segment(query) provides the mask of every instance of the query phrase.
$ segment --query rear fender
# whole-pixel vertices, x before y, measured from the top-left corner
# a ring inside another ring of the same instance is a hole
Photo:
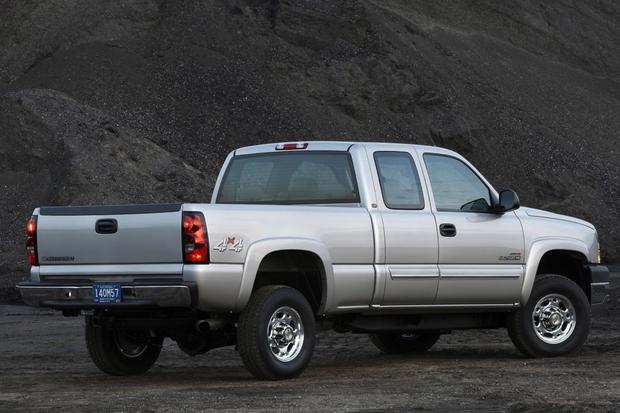
[[[316,254],[321,260],[325,276],[323,292],[326,296],[323,299],[324,306],[318,310],[320,314],[324,312],[326,308],[331,308],[331,304],[333,299],[332,295],[334,290],[334,278],[331,258],[327,247],[323,244],[315,240],[303,238],[288,238],[272,238],[259,241],[254,243],[248,248],[242,276],[241,286],[235,307],[235,311],[241,311],[247,304],[250,298],[259,267],[264,258],[270,253],[285,250],[294,250],[310,252]]]

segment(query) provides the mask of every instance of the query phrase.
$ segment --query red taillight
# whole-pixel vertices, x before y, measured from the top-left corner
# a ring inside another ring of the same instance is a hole
[[[199,212],[183,212],[182,230],[184,262],[187,263],[209,263],[208,248],[208,240],[205,222],[203,214]]]
[[[27,236],[26,241],[26,248],[28,259],[30,265],[34,266],[38,265],[37,248],[37,216],[35,215],[29,218],[26,224],[26,232]]]
[[[305,143],[290,143],[280,144],[276,145],[276,150],[294,150],[305,149],[309,146],[307,142]]]

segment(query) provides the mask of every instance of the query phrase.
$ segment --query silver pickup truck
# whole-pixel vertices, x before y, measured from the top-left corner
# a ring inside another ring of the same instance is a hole
[[[85,315],[85,337],[90,356],[99,369],[113,375],[141,374],[148,370],[158,358],[164,337],[169,337],[191,356],[222,346],[236,345],[244,364],[255,377],[266,379],[292,378],[302,373],[311,358],[317,328],[369,334],[372,342],[386,354],[427,351],[442,335],[456,329],[506,327],[515,346],[528,357],[569,355],[580,350],[589,333],[591,306],[606,302],[610,272],[601,264],[596,228],[583,220],[520,206],[518,196],[511,190],[498,192],[462,155],[437,147],[383,143],[297,142],[244,147],[233,152],[226,159],[209,204],[180,204],[46,207],[36,208],[27,224],[27,251],[31,266],[31,281],[18,284],[25,303],[60,310],[66,316]]]

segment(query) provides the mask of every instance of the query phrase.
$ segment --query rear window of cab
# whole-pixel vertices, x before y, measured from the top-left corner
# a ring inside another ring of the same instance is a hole
[[[360,199],[351,158],[349,152],[337,151],[320,151],[304,152],[296,151],[284,153],[271,152],[258,154],[235,156],[231,159],[222,181],[216,201],[218,203],[247,204],[314,204],[359,203]]]

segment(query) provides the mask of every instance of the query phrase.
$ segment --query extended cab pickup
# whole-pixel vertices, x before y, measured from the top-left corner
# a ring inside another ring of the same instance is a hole
[[[383,143],[299,142],[244,147],[228,155],[216,184],[210,204],[188,204],[48,207],[36,208],[27,226],[27,249],[31,266],[31,281],[18,285],[25,303],[56,309],[68,316],[86,315],[86,345],[96,366],[113,376],[144,373],[156,362],[164,337],[174,339],[182,350],[193,356],[217,347],[236,344],[244,364],[254,376],[272,380],[300,375],[310,360],[318,328],[369,334],[377,348],[388,353],[418,352],[428,350],[441,335],[454,329],[506,327],[516,347],[527,356],[536,357],[575,353],[582,347],[589,333],[591,306],[606,302],[609,273],[600,263],[596,228],[583,220],[520,206],[517,195],[511,190],[499,192],[466,160],[456,152],[436,147]]]

